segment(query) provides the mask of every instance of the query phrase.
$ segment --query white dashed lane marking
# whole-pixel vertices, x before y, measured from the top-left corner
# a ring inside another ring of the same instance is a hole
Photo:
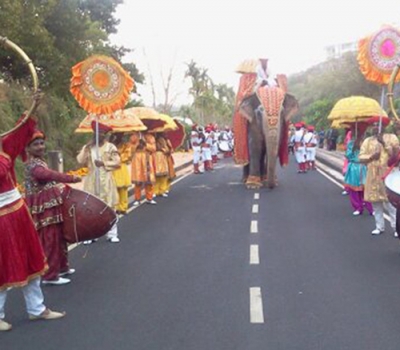
[[[259,287],[251,287],[249,291],[250,297],[250,322],[253,323],[259,324],[264,323],[263,304],[262,299],[261,288]]]
[[[257,204],[253,204],[252,211],[253,214],[257,214],[259,211],[259,205]]]
[[[253,233],[258,233],[258,221],[256,220],[252,220],[251,223],[250,232]]]
[[[250,264],[255,265],[259,264],[260,263],[259,252],[259,246],[257,245],[251,245],[250,248]]]

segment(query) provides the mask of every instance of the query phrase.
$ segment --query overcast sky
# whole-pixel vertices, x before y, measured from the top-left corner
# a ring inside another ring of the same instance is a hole
[[[121,19],[118,34],[111,37],[113,43],[120,44],[135,50],[127,59],[136,63],[140,71],[146,75],[147,83],[139,86],[139,91],[146,105],[152,105],[150,82],[151,73],[157,92],[157,102],[163,101],[161,71],[166,76],[169,70],[174,66],[173,94],[178,95],[177,104],[189,102],[187,93],[188,83],[183,81],[186,63],[193,59],[201,67],[208,68],[210,77],[217,83],[226,83],[236,90],[239,76],[234,71],[240,62],[248,58],[269,58],[269,67],[272,75],[279,73],[289,74],[302,71],[325,59],[325,46],[355,41],[378,30],[385,24],[400,25],[400,0],[334,0],[164,0],[125,0],[124,4],[119,6],[116,17]]]

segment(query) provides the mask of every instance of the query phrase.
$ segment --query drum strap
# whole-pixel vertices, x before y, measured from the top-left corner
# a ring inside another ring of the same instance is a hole
[[[73,218],[74,230],[74,231],[76,242],[79,242],[77,230],[76,212],[76,208],[74,203],[69,209],[68,212],[69,216]]]

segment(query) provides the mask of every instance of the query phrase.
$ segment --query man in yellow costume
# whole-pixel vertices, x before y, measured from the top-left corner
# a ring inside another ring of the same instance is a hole
[[[124,142],[124,133],[116,133],[112,135],[111,142],[117,147],[121,162],[120,166],[121,167],[113,171],[113,174],[118,191],[119,201],[116,207],[117,214],[126,214],[128,209],[128,189],[131,184],[131,179],[129,171],[129,167],[132,159],[131,142]]]
[[[167,197],[170,189],[172,179],[176,176],[174,168],[174,162],[172,154],[173,149],[170,141],[165,137],[163,133],[156,133],[156,163],[155,161],[156,168],[156,177],[155,194],[158,196]]]
[[[396,227],[396,210],[388,201],[383,178],[388,168],[388,161],[395,149],[399,148],[399,141],[396,135],[392,134],[383,134],[380,129],[382,129],[390,123],[389,117],[374,117],[367,120],[372,127],[372,136],[365,139],[361,146],[359,157],[360,162],[367,165],[367,171],[364,195],[365,201],[372,203],[376,227],[371,233],[374,235],[378,235],[385,231],[384,212],[385,208],[390,216],[390,223],[395,236],[397,236]]]
[[[146,201],[149,204],[157,204],[153,198],[155,179],[155,161],[156,143],[154,135],[147,133],[141,134],[137,132],[132,135],[130,140],[132,145],[131,181],[134,186],[134,205],[137,206],[140,202],[142,189],[144,186]]]
[[[120,167],[120,157],[117,149],[115,145],[107,141],[107,135],[113,128],[98,122],[99,138],[99,147],[96,146],[95,133],[91,142],[83,147],[77,157],[78,163],[88,167],[89,171],[83,182],[83,189],[88,192],[95,195],[103,200],[109,206],[115,209],[119,201],[117,187],[113,175],[113,171]],[[116,222],[106,235],[108,241],[112,243],[118,243],[120,240],[118,236],[117,225]],[[95,122],[92,122],[92,128],[94,132],[96,128]],[[96,168],[99,183],[96,187]],[[85,241],[84,244],[89,244],[93,241]]]

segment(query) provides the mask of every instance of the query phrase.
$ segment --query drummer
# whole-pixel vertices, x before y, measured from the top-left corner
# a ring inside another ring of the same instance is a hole
[[[76,183],[81,181],[81,177],[60,173],[50,169],[44,159],[45,155],[45,136],[43,132],[36,130],[30,140],[26,149],[28,156],[28,160],[25,166],[25,199],[39,235],[48,262],[49,268],[42,280],[42,284],[55,285],[63,285],[69,283],[70,279],[64,277],[74,273],[75,269],[69,268],[67,242],[63,239],[62,224],[63,220],[62,213],[62,202],[61,191],[58,183]]]
[[[390,123],[389,117],[372,117],[366,121],[372,128],[372,136],[365,139],[361,146],[359,157],[360,162],[367,165],[367,171],[364,197],[365,201],[372,203],[376,227],[371,233],[374,235],[378,235],[385,231],[384,212],[384,207],[387,211],[390,218],[390,224],[395,236],[397,236],[396,225],[396,210],[388,201],[383,179],[382,179],[388,168],[388,161],[395,149],[399,147],[399,141],[396,135],[392,134],[383,134],[381,130]]]
[[[43,319],[50,320],[64,317],[65,313],[52,311],[44,305],[44,297],[40,285],[40,276],[44,274],[47,268],[46,259],[36,230],[27,208],[18,191],[15,187],[16,180],[13,166],[16,158],[23,151],[26,144],[31,139],[35,123],[31,118],[16,131],[5,137],[3,141],[0,137],[0,262],[0,331],[8,331],[12,329],[12,325],[5,321],[5,307],[8,291],[18,287],[22,289],[27,311],[31,320]]]
[[[94,120],[91,125],[94,132],[92,141],[85,145],[81,150],[77,157],[78,163],[89,168],[89,172],[84,181],[84,190],[92,194],[96,195],[105,202],[112,208],[115,209],[119,201],[116,183],[112,172],[120,167],[120,157],[117,149],[115,145],[107,141],[107,134],[112,131],[112,128],[102,123],[98,122],[98,127],[99,133],[98,138],[99,146],[97,150],[95,133],[96,127],[96,123]],[[118,236],[117,221],[106,235],[108,242],[115,243],[121,242]],[[98,170],[99,184],[98,188],[96,188],[96,169]],[[90,240],[83,243],[88,244],[93,242]]]

